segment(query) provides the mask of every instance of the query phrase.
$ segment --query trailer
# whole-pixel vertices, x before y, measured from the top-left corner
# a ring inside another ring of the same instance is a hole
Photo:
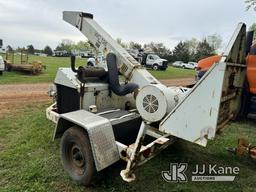
[[[119,172],[123,180],[130,182],[135,179],[135,170],[140,166],[155,156],[178,139],[182,139],[206,147],[208,139],[213,139],[220,130],[235,117],[239,108],[246,69],[245,62],[245,39],[246,27],[244,23],[239,23],[220,61],[211,67],[203,77],[191,89],[183,87],[167,87],[161,83],[154,77],[110,36],[93,18],[92,14],[80,12],[63,11],[63,19],[81,31],[98,51],[105,55],[108,71],[99,67],[75,67],[75,57],[71,57],[71,68],[59,68],[54,81],[55,88],[50,91],[51,95],[56,99],[54,103],[46,109],[46,117],[57,124],[53,134],[53,139],[61,138],[60,147],[62,164],[72,179],[80,184],[87,185],[91,182],[93,175],[121,159],[127,163],[125,168]],[[118,74],[122,74],[123,81],[119,81]]]
[[[17,71],[25,73],[28,73],[33,75],[37,75],[43,72],[44,69],[46,69],[46,66],[40,61],[34,61],[31,63],[28,62],[28,56],[27,52],[21,51],[20,54],[20,64],[14,64],[14,52],[12,52],[8,51],[6,54],[5,65],[5,69],[8,71]]]

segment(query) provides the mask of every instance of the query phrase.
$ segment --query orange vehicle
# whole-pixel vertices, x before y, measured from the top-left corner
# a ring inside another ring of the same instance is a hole
[[[246,74],[246,81],[243,90],[241,106],[240,111],[238,115],[238,118],[242,118],[247,117],[256,118],[256,40],[253,41],[253,37],[254,31],[250,31],[248,32],[247,32],[246,59],[246,65],[247,69]],[[196,80],[199,80],[214,63],[219,62],[222,56],[220,55],[216,55],[214,56],[208,57],[199,61],[196,70]]]

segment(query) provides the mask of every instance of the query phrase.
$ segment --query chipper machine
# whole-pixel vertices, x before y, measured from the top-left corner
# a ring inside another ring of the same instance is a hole
[[[236,117],[239,110],[241,93],[245,77],[245,50],[246,28],[245,24],[239,23],[220,61],[212,66],[198,83],[191,89],[180,87],[167,87],[159,82],[124,49],[93,19],[93,15],[88,13],[66,11],[62,13],[64,20],[74,26],[83,33],[97,50],[105,55],[108,71],[100,67],[86,67],[82,66],[75,68],[75,57],[71,57],[71,68],[59,68],[54,83],[56,88],[51,91],[57,100],[46,111],[47,118],[56,123],[53,139],[60,138],[61,156],[63,167],[74,180],[83,185],[89,184],[94,174],[113,164],[121,159],[127,162],[126,168],[120,172],[122,178],[129,182],[134,180],[136,168],[149,160],[178,139],[182,139],[205,147],[208,139],[213,139],[217,133],[231,120]],[[119,73],[124,77],[119,82]]]

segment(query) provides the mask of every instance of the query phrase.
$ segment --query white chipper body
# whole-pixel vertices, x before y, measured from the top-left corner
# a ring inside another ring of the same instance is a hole
[[[56,102],[46,110],[47,118],[56,123],[53,139],[61,137],[61,155],[63,166],[73,179],[82,184],[89,184],[94,173],[107,167],[121,159],[127,162],[127,166],[120,174],[124,180],[131,181],[135,179],[134,171],[137,167],[150,159],[174,142],[178,138],[201,145],[206,146],[208,139],[213,139],[218,131],[224,127],[229,121],[235,118],[239,110],[241,94],[245,76],[245,49],[246,25],[239,23],[226,49],[220,62],[213,65],[206,75],[190,89],[182,87],[167,87],[159,82],[107,33],[95,21],[92,14],[66,11],[62,13],[64,20],[74,26],[84,34],[95,48],[105,56],[108,70],[98,67],[82,67],[76,68],[74,57],[71,58],[71,68],[59,68],[55,79],[56,93]],[[118,74],[124,75],[123,82],[119,82]]]

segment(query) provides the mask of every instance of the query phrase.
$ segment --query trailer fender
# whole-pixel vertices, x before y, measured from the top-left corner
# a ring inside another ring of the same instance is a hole
[[[114,163],[120,159],[118,149],[115,140],[113,131],[112,126],[109,120],[105,118],[89,112],[84,110],[78,110],[72,112],[61,114],[58,121],[54,132],[53,139],[61,137],[65,131],[69,128],[73,126],[78,126],[84,129],[88,134],[92,150],[94,160],[95,164],[96,170],[99,171],[109,166]]]

